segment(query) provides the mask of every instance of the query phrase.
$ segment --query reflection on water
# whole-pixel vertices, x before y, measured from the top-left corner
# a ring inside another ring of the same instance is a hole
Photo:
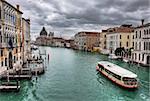
[[[21,84],[22,87],[20,92],[18,93],[0,93],[0,101],[13,101],[146,101],[150,100],[149,95],[149,69],[144,67],[139,67],[135,65],[130,65],[126,63],[120,61],[116,61],[108,60],[110,61],[123,67],[137,74],[140,82],[140,87],[136,90],[132,91],[121,88],[115,84],[113,83],[102,75],[96,72],[95,68],[97,64],[97,62],[103,60],[107,60],[107,56],[98,54],[96,53],[92,53],[76,51],[67,49],[59,48],[40,47],[41,51],[42,51],[46,50],[49,55],[49,61],[46,61],[47,65],[47,69],[45,74],[40,76],[37,81],[34,77],[31,81],[22,81]]]

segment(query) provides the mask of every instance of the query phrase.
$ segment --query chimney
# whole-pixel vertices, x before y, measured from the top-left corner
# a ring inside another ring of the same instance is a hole
[[[18,11],[20,9],[19,5],[16,5]]]
[[[142,26],[144,25],[144,19],[141,20]]]

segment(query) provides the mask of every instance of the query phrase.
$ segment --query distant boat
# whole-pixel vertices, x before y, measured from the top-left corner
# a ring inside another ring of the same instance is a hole
[[[129,60],[125,58],[123,58],[123,61],[127,63],[129,62]]]
[[[96,70],[103,74],[105,76],[112,81],[117,84],[125,88],[137,88],[138,86],[137,75],[133,73],[132,72],[120,67],[120,66],[114,64],[106,61],[100,61],[96,67]]]
[[[31,50],[37,50],[39,48],[37,46],[33,45],[31,45]]]
[[[114,54],[109,54],[108,58],[111,59],[118,59],[118,57]]]

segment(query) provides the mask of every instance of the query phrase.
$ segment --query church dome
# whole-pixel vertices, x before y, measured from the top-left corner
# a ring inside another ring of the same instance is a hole
[[[43,27],[40,33],[40,36],[47,36],[47,32],[45,28],[46,27]]]

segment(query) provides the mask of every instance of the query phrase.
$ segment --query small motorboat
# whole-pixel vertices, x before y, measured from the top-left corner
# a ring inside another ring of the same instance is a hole
[[[123,61],[127,63],[129,62],[129,60],[125,58],[123,58]]]
[[[111,59],[118,59],[118,57],[114,54],[109,54],[108,58]]]

